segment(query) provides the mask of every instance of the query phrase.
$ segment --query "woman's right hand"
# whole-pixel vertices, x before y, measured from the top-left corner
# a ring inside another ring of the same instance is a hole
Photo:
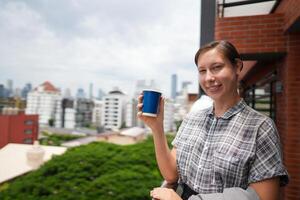
[[[150,127],[153,132],[162,131],[163,131],[163,127],[164,111],[164,107],[165,99],[162,97],[160,97],[160,101],[159,106],[158,113],[157,117],[151,117],[142,115],[143,99],[143,93],[138,96],[138,103],[137,108],[138,110],[137,117],[142,121],[148,126]]]

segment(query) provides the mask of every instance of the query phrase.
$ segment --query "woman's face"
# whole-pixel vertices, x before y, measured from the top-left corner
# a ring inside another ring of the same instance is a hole
[[[237,95],[237,89],[238,77],[240,73],[241,68],[237,66],[233,66],[229,60],[225,58],[221,53],[219,53],[217,49],[211,49],[199,56],[198,63],[199,78],[199,82],[202,88],[206,93],[209,96],[216,101],[224,101]]]

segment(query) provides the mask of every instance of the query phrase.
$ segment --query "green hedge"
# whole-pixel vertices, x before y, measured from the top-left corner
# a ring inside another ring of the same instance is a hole
[[[145,141],[134,145],[122,146],[105,143],[94,143],[70,149],[63,155],[55,157],[37,170],[14,180],[7,185],[0,193],[0,199],[9,200],[23,199],[30,200],[55,200],[60,199],[69,200],[67,199],[92,200],[100,199],[107,200],[137,200],[150,199],[149,192],[152,188],[160,185],[162,178],[157,168],[152,138],[150,138]]]
[[[50,134],[46,132],[42,132],[43,138],[40,138],[39,141],[40,144],[43,145],[59,146],[63,143],[68,141],[80,138],[84,137],[83,136],[73,135],[66,134],[62,134],[56,133]]]

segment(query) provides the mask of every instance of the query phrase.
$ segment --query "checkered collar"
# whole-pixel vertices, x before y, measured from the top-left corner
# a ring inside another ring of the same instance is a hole
[[[246,103],[244,100],[245,99],[241,99],[238,103],[229,109],[220,117],[218,117],[224,119],[228,119],[230,118],[241,111],[245,108],[247,104]],[[211,106],[208,111],[207,114],[208,115],[212,117],[214,116],[214,106]]]

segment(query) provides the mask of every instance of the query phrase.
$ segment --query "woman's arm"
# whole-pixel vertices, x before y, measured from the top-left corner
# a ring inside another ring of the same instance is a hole
[[[159,112],[157,117],[153,117],[143,116],[141,111],[143,106],[142,102],[143,96],[144,95],[140,95],[138,98],[138,118],[143,121],[146,125],[150,127],[153,133],[153,136],[156,156],[157,162],[161,173],[164,178],[168,183],[172,183],[176,181],[178,178],[178,174],[176,164],[176,150],[175,148],[171,150],[169,148],[166,137],[164,133],[163,121],[164,115],[164,102],[165,104],[164,98],[160,98],[160,103]]]
[[[251,187],[254,189],[260,198],[260,200],[277,200],[279,199],[280,189],[279,191],[280,186],[279,179],[278,177],[270,179],[269,179],[254,183],[251,183],[250,186]]]

